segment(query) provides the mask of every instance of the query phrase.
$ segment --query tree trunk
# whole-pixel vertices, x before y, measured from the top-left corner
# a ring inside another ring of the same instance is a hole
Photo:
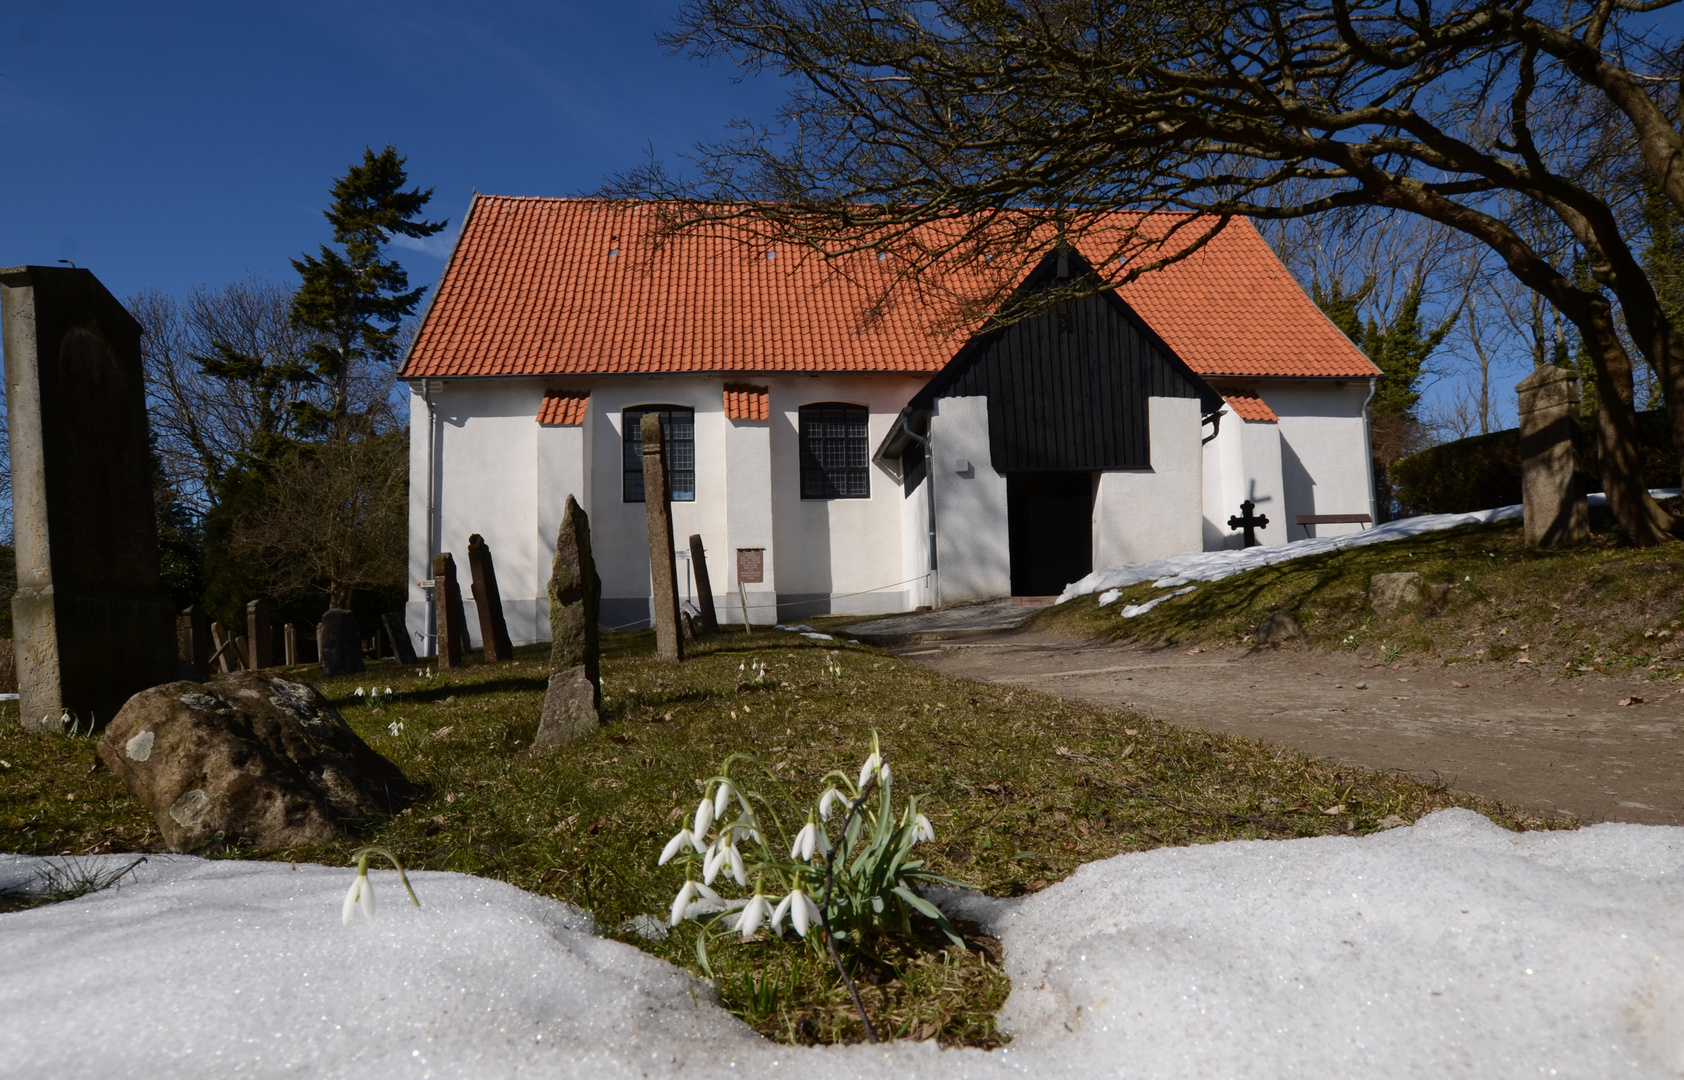
[[[1648,495],[1643,479],[1634,405],[1631,359],[1614,331],[1610,308],[1605,300],[1592,304],[1588,319],[1580,326],[1596,379],[1597,442],[1599,453],[1599,472],[1611,511],[1631,542],[1639,546],[1652,546],[1675,538],[1679,523]]]

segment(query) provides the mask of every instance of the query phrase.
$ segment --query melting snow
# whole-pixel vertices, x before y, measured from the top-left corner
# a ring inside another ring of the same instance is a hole
[[[340,902],[352,869],[155,856],[115,890],[0,918],[0,1057],[8,1077],[337,1076],[353,1077],[674,1076],[929,1077],[1492,1076],[1676,1077],[1684,1073],[1684,829],[1605,824],[1573,832],[1509,834],[1469,811],[1451,810],[1372,837],[1229,843],[1128,854],[1085,866],[1066,881],[1019,901],[950,895],[944,902],[1000,934],[1013,989],[1000,1020],[1016,1039],[1002,1051],[939,1051],[929,1045],[796,1049],[766,1043],[714,1003],[706,984],[636,949],[598,937],[588,914],[497,882],[444,872],[412,875],[424,908],[410,908],[392,872],[370,871],[380,904],[376,919],[340,924]],[[42,860],[2,857],[0,888],[33,880]]]

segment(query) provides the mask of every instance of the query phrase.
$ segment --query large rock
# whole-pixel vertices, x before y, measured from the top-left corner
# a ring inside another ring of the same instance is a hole
[[[1369,599],[1375,613],[1384,616],[1391,615],[1421,602],[1423,588],[1423,578],[1418,572],[1379,573],[1371,576],[1369,587]]]
[[[571,741],[600,723],[599,624],[601,582],[594,565],[588,517],[570,494],[563,512],[548,589],[551,636],[550,679],[533,750],[539,750]]]
[[[102,760],[152,812],[170,850],[188,852],[235,844],[265,849],[333,840],[347,821],[393,811],[416,794],[400,770],[365,744],[326,701],[309,685],[266,672],[235,672],[202,684],[184,681],[160,685],[133,695],[106,729],[97,749]]]

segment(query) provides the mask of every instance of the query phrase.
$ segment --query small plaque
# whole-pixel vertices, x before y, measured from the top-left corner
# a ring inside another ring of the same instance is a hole
[[[737,578],[740,583],[762,583],[764,579],[764,548],[740,548],[736,550],[737,560]]]

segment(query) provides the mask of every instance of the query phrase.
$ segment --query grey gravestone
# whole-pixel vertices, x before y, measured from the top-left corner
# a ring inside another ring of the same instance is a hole
[[[718,622],[702,538],[699,534],[692,534],[689,538],[692,568],[696,579],[697,596],[702,633],[711,634],[718,632]]]
[[[537,735],[532,746],[535,751],[570,742],[600,723],[599,627],[601,586],[592,555],[588,517],[570,495],[563,513],[548,590],[551,637],[550,677]]]
[[[1420,602],[1423,590],[1422,574],[1415,572],[1373,574],[1369,586],[1369,598],[1374,611],[1380,615],[1391,615]]]
[[[1557,547],[1578,545],[1590,537],[1588,504],[1578,480],[1574,435],[1579,406],[1578,375],[1555,365],[1543,365],[1517,385],[1525,543],[1532,547]]]
[[[298,663],[297,640],[296,626],[291,623],[286,623],[283,631],[284,649],[284,664],[289,667]]]
[[[267,601],[260,599],[249,602],[247,606],[247,637],[250,654],[250,668],[254,670],[275,666],[274,639],[271,610]]]
[[[212,646],[211,666],[215,669],[215,673],[227,674],[234,670],[236,657],[233,638],[220,622],[212,621],[210,627]]]
[[[192,678],[202,682],[209,677],[209,660],[211,653],[209,621],[201,605],[194,604],[182,610],[177,619],[178,656],[185,674],[190,671]]]
[[[414,665],[419,661],[406,626],[404,615],[400,612],[382,614],[383,624],[393,644],[395,658],[404,665]]]
[[[479,534],[472,534],[469,539],[468,557],[471,579],[471,586],[481,630],[485,661],[493,663],[507,661],[513,658],[512,643],[507,630],[491,552]]]
[[[641,429],[644,488],[653,595],[652,602],[658,658],[675,662],[683,659],[682,639],[679,627],[674,538],[671,521],[670,484],[665,461],[663,429],[659,413],[650,412],[643,417]]]
[[[331,677],[364,671],[360,629],[353,613],[349,610],[334,608],[324,613],[318,632],[319,659],[323,675]]]
[[[180,676],[173,605],[160,587],[153,485],[140,347],[141,327],[86,269],[26,266],[0,270],[0,297],[13,488],[17,588],[12,602],[21,720],[31,730],[58,730],[62,711],[108,721],[131,695]]]
[[[441,670],[459,667],[468,644],[464,610],[453,557],[448,551],[434,557],[433,574],[435,605],[437,619],[438,665]]]

